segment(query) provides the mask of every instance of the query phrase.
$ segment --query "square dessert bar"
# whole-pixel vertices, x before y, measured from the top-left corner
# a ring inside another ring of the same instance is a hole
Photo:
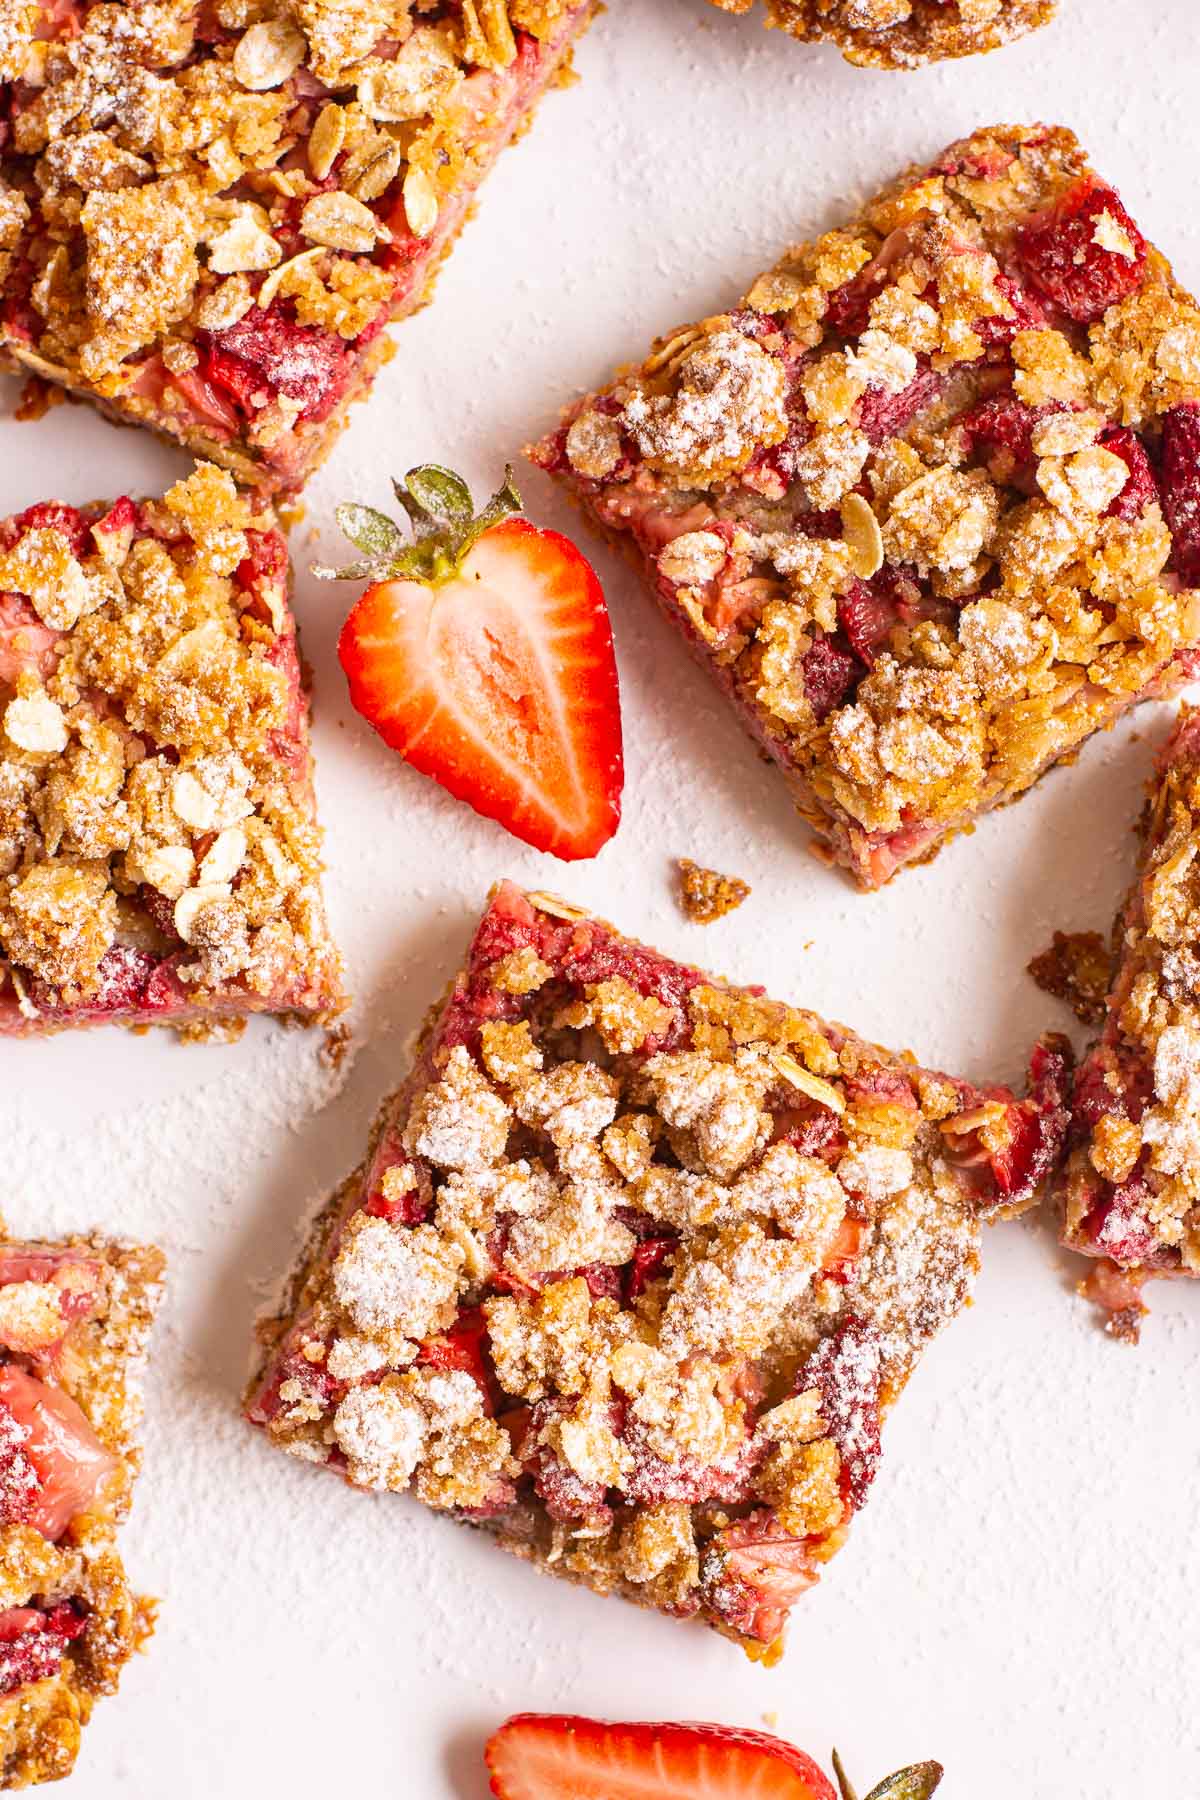
[[[901,69],[991,50],[1007,45],[1049,21],[1056,11],[1057,0],[766,0],[767,23],[807,42],[830,42],[837,45],[849,62],[863,66]],[[733,13],[749,13],[755,0],[712,0],[713,4]]]
[[[197,1036],[232,1030],[252,1010],[323,1019],[340,1005],[340,963],[325,921],[307,731],[307,700],[287,596],[288,551],[269,511],[240,496],[229,473],[203,464],[159,501],[120,500],[79,509],[50,502],[0,522],[0,1034],[42,1032],[92,1023],[171,1024]]]
[[[153,1604],[131,1594],[115,1544],[116,1529],[127,1514],[140,1458],[136,1437],[141,1415],[139,1367],[161,1287],[163,1260],[158,1250],[80,1238],[61,1243],[0,1241],[0,1788],[17,1788],[60,1778],[74,1767],[80,1735],[98,1697],[115,1692],[121,1671],[153,1629]]]
[[[1156,1275],[1200,1276],[1200,712],[1187,708],[1159,756],[1157,778],[1142,824],[1143,846],[1138,873],[1115,932],[1118,956],[1102,1034],[1076,1072],[1068,1156],[1056,1180],[1066,1245],[1105,1261],[1084,1288],[1115,1315],[1110,1329],[1135,1337],[1141,1281]]]
[[[555,899],[502,884],[493,894],[462,971],[426,1023],[409,1079],[382,1112],[366,1159],[319,1219],[281,1315],[264,1328],[265,1362],[247,1397],[248,1416],[285,1449],[369,1489],[409,1489],[547,1571],[719,1629],[759,1657],[778,1648],[789,1607],[839,1547],[875,1473],[881,1420],[929,1339],[965,1304],[977,1263],[980,1219],[1030,1203],[1066,1129],[1062,1041],[1037,1047],[1029,1099],[933,1073],[804,1012],[674,962]]]
[[[662,339],[647,362],[573,408],[562,428],[532,452],[640,562],[661,604],[785,775],[802,816],[863,888],[876,888],[997,804],[1014,798],[1137,700],[1179,687],[1196,665],[1200,572],[1200,312],[1067,131],[1040,126],[985,129],[897,181],[844,228],[791,251],[731,310]]]
[[[593,0],[254,0],[137,0],[137,4],[4,0],[0,13],[0,358],[68,388],[124,422],[148,425],[273,492],[299,487],[330,448],[351,401],[364,396],[391,348],[383,327],[419,307],[493,160],[524,124],[592,12]]]

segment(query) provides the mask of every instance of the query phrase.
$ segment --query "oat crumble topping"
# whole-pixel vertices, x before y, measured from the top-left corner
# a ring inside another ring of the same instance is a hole
[[[772,1588],[771,1535],[806,1544],[813,1570],[837,1547],[874,1474],[881,1410],[897,1395],[926,1341],[965,1303],[977,1263],[980,1218],[1029,1203],[1064,1131],[1062,1048],[1039,1048],[1029,1100],[933,1074],[807,1014],[673,963],[576,910],[501,884],[448,999],[429,1019],[411,1078],[382,1116],[370,1160],[330,1204],[284,1314],[268,1328],[266,1365],[248,1397],[248,1415],[289,1452],[340,1470],[355,1484],[404,1491],[494,1531],[501,1543],[553,1570],[713,1624],[761,1654],[779,1638],[788,1606]]]
[[[259,1009],[321,1014],[338,1003],[338,960],[327,935],[320,894],[320,840],[313,813],[299,666],[286,598],[287,552],[270,515],[249,506],[225,472],[203,464],[158,501],[77,509],[49,504],[0,523],[0,1029],[48,1029],[109,1018],[148,1023]]]
[[[21,0],[0,4],[0,74],[10,125],[0,152],[0,355],[176,438],[273,491],[297,486],[328,447],[346,404],[364,390],[387,351],[382,326],[418,306],[483,174],[550,82],[592,10],[590,0],[419,0],[136,0],[66,0],[49,11]]]
[[[717,871],[703,867],[684,857],[678,863],[680,905],[684,913],[693,923],[713,923],[741,905],[752,891],[749,884],[739,878],[721,875]]]
[[[1159,755],[1144,825],[1140,868],[1114,934],[1116,948],[1107,1000],[1092,1016],[1104,1027],[1076,1076],[1070,1151],[1058,1184],[1065,1243],[1129,1272],[1200,1275],[1200,938],[1200,714],[1188,707]],[[1115,1311],[1129,1306],[1127,1282]],[[1099,1299],[1116,1285],[1101,1278]]]
[[[765,0],[766,23],[806,42],[832,42],[849,61],[860,66],[905,69],[940,60],[989,51],[1013,42],[1050,21],[1056,10],[1056,0]],[[748,13],[755,0],[711,0],[714,4],[731,13]]]
[[[1200,623],[1200,312],[1067,130],[1038,126],[983,129],[882,191],[847,228],[790,249],[735,307],[662,339],[647,360],[571,410],[562,428],[530,452],[540,465],[563,478],[605,531],[631,534],[661,604],[704,658],[753,735],[783,769],[802,815],[862,886],[876,887],[1036,779],[1140,698],[1178,688],[1192,675]]]
[[[0,1241],[0,1609],[8,1626],[0,1655],[0,1786],[20,1788],[69,1775],[97,1698],[116,1691],[122,1670],[153,1629],[153,1606],[131,1593],[116,1545],[140,1464],[140,1368],[161,1287],[164,1260],[156,1249],[81,1238],[59,1243]],[[46,1416],[54,1419],[54,1456],[46,1457]]]

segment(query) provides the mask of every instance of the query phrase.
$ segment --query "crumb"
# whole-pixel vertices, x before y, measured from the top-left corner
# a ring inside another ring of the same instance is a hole
[[[1108,945],[1102,935],[1096,932],[1069,933],[1055,932],[1050,946],[1028,963],[1027,971],[1041,990],[1065,1002],[1084,1024],[1100,1024],[1105,1016],[1105,1001],[1111,983],[1112,959]]]
[[[348,1057],[352,1047],[353,1035],[347,1023],[335,1023],[326,1028],[320,1057],[324,1066],[333,1070],[339,1070]]]
[[[63,404],[68,396],[64,391],[38,376],[30,376],[22,386],[14,412],[15,419],[19,422],[36,422],[54,407]]]
[[[716,871],[703,867],[682,857],[678,860],[679,882],[679,902],[682,910],[691,922],[705,924],[713,922],[740,906],[751,893],[750,885],[738,878],[722,875]]]

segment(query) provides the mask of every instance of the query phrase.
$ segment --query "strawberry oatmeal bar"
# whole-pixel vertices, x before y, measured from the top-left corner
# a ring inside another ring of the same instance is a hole
[[[532,456],[565,481],[599,525],[636,555],[662,604],[787,779],[801,815],[863,888],[876,888],[999,803],[1012,799],[1136,701],[1178,688],[1192,672],[1200,626],[1200,348],[1200,312],[1067,131],[1039,126],[985,129],[891,186],[848,226],[789,252],[732,310],[664,338],[646,363],[577,405]]]
[[[1067,1055],[1060,1039],[1037,1047],[1029,1099],[933,1073],[804,1012],[672,961],[562,902],[503,884],[494,892],[462,972],[427,1022],[409,1079],[381,1114],[366,1161],[321,1215],[281,1315],[264,1327],[266,1360],[247,1397],[248,1417],[291,1454],[332,1468],[360,1487],[405,1491],[491,1533],[500,1545],[550,1572],[716,1628],[759,1657],[777,1655],[789,1607],[840,1546],[876,1472],[880,1422],[930,1338],[965,1304],[977,1263],[980,1220],[1030,1203],[1064,1133]]]
[[[1009,44],[1050,21],[1057,9],[1057,0],[766,0],[767,23],[807,42],[832,42],[850,62],[862,66],[901,69],[992,50]],[[750,12],[755,0],[712,0],[725,11],[742,14]]]
[[[331,447],[350,402],[364,396],[390,348],[383,327],[420,306],[490,164],[527,121],[591,13],[593,0],[136,0],[137,4],[58,0],[0,0],[0,356],[85,397],[119,420],[151,426],[272,492],[297,488]]]
[[[194,1036],[231,1033],[252,1010],[322,1019],[340,1005],[340,961],[329,937],[320,891],[320,834],[315,818],[307,733],[307,700],[287,598],[288,552],[270,513],[239,495],[228,472],[203,464],[158,501],[119,500],[80,509],[51,502],[0,522],[0,1033],[36,1033],[102,1022],[173,1025]]]
[[[160,1293],[163,1262],[158,1250],[81,1238],[53,1244],[0,1241],[0,1786],[8,1790],[60,1778],[72,1770],[84,1725],[98,1697],[115,1692],[121,1671],[153,1629],[153,1604],[130,1593],[114,1537],[127,1512],[141,1456],[135,1439],[142,1411],[137,1371]]]
[[[1139,871],[1119,924],[1119,953],[1102,1033],[1076,1074],[1068,1156],[1056,1182],[1064,1212],[1063,1242],[1103,1261],[1084,1289],[1112,1314],[1115,1334],[1135,1337],[1141,1283],[1151,1275],[1200,1276],[1200,711],[1188,709],[1159,755],[1157,782],[1143,822],[1144,845]]]

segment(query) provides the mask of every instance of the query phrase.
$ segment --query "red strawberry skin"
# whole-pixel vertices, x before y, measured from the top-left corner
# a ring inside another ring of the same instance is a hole
[[[793,1746],[766,1734],[709,1724],[611,1723],[564,1715],[521,1714],[510,1719],[490,1738],[485,1755],[496,1800],[838,1800],[834,1788],[811,1759]]]
[[[455,577],[435,587],[408,578],[377,583],[366,590],[348,617],[338,645],[353,704],[386,742],[416,768],[529,844],[567,861],[594,856],[619,825],[623,761],[617,670],[607,610],[599,581],[584,557],[567,538],[513,516],[486,532],[465,556]]]

